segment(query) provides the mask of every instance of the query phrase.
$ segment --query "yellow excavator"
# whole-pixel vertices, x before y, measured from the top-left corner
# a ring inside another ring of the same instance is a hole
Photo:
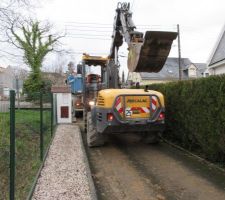
[[[89,147],[103,146],[105,142],[105,136],[109,134],[138,133],[142,135],[144,143],[157,143],[159,140],[159,134],[164,131],[165,121],[165,108],[163,95],[159,92],[147,89],[120,89],[118,68],[119,70],[118,51],[124,40],[127,43],[129,52],[128,57],[128,67],[130,72],[159,72],[164,65],[170,51],[173,40],[177,38],[177,32],[148,31],[144,34],[135,30],[136,28],[132,20],[132,16],[129,3],[118,3],[114,20],[112,40],[109,56],[106,58],[84,54],[82,59],[83,67],[83,76],[85,81],[85,66],[96,65],[101,66],[101,84],[96,88],[99,88],[96,98],[92,99],[86,97],[85,92],[86,89],[84,80],[84,104],[88,107],[86,116],[87,136],[87,143]]]

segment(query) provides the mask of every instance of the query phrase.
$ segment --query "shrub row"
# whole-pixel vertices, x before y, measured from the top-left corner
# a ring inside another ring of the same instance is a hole
[[[198,153],[210,160],[214,162],[225,162],[225,75],[221,76],[212,76],[195,80],[175,82],[164,84],[160,84],[150,85],[149,88],[162,92],[165,96],[166,110],[166,130],[164,137],[172,141],[177,143],[187,149]]]

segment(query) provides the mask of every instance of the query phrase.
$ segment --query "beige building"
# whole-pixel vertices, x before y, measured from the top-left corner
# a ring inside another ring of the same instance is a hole
[[[0,67],[0,87],[2,87],[13,88],[13,84],[14,76],[13,70],[10,66],[6,67],[8,68]]]
[[[14,75],[13,70],[10,66],[6,67],[8,68],[0,67],[0,98],[7,97],[9,96],[9,91],[12,89],[14,89],[14,84],[13,84],[15,80],[15,76]]]
[[[167,59],[165,64],[161,71],[157,73],[148,73],[144,72],[138,73],[134,72],[130,72],[129,71],[127,80],[128,84],[133,85],[137,83],[141,85],[145,85],[157,83],[164,83],[172,81],[176,81],[179,80],[179,69],[178,58],[175,58],[171,57]],[[187,58],[182,58],[181,61],[182,75],[182,80],[185,80],[197,78],[204,77],[205,75],[206,64],[202,63],[193,63]]]

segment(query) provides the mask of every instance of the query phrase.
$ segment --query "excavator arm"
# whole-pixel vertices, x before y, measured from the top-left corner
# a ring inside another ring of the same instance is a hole
[[[109,58],[117,60],[119,47],[123,44],[123,38],[128,46],[129,53],[128,56],[128,67],[129,71],[134,72],[158,72],[162,69],[169,54],[173,40],[177,38],[177,32],[150,31],[146,31],[145,35],[141,32],[135,30],[136,28],[133,22],[132,18],[132,14],[130,10],[130,3],[118,3],[114,20],[113,29],[112,42],[110,50]]]

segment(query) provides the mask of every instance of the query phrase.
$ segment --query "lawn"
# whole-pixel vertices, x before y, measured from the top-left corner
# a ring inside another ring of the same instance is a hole
[[[16,125],[15,129],[16,137],[16,189],[16,199],[26,199],[32,184],[35,176],[41,163],[40,160],[40,151],[39,147],[40,135],[40,114],[39,110],[21,110],[16,112]],[[8,199],[9,175],[9,113],[0,113],[0,181],[0,200],[4,199]],[[44,111],[43,114],[44,144],[46,150],[51,138],[50,133],[50,115],[50,111]]]

